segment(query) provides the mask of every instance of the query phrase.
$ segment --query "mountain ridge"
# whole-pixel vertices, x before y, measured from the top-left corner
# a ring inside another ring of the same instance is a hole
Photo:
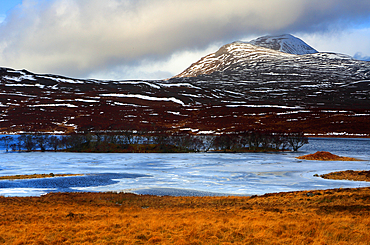
[[[210,75],[214,72],[229,72],[243,80],[248,79],[255,79],[256,76],[243,76],[242,73],[267,73],[275,70],[277,73],[286,74],[290,72],[283,67],[293,68],[296,74],[305,73],[304,77],[309,76],[311,80],[321,80],[325,77],[330,77],[333,70],[339,70],[345,73],[343,76],[336,74],[335,79],[344,80],[342,79],[355,80],[370,79],[368,68],[370,63],[366,61],[356,60],[347,55],[337,53],[319,52],[303,42],[302,40],[289,35],[282,35],[280,36],[267,36],[255,39],[249,42],[235,42],[222,46],[218,51],[205,56],[174,77],[174,78],[185,77],[196,77],[202,75]],[[234,73],[237,69],[241,72],[238,74]],[[287,80],[293,79],[288,77]],[[296,77],[295,79],[302,80]],[[319,67],[322,71],[317,69]]]
[[[151,81],[139,80],[104,81],[91,79],[78,79],[50,74],[37,74],[24,70],[16,70],[9,68],[0,68],[0,132],[7,133],[41,132],[58,133],[68,133],[92,131],[97,132],[123,132],[127,131],[148,132],[168,131],[173,133],[218,134],[244,132],[250,130],[261,130],[277,132],[290,132],[298,131],[314,136],[329,135],[370,137],[370,62],[355,60],[348,56],[334,53],[318,53],[297,55],[257,46],[243,42],[236,42],[224,46],[214,53],[202,58],[200,62],[192,64],[191,76],[180,76],[165,80]]]

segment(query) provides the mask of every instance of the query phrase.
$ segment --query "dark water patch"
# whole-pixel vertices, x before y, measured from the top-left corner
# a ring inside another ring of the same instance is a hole
[[[45,178],[35,179],[9,180],[0,180],[0,188],[38,188],[49,189],[54,192],[69,192],[76,191],[70,188],[79,188],[88,187],[105,186],[110,185],[120,182],[112,179],[136,178],[143,177],[148,177],[148,175],[135,174],[121,173],[100,173],[98,174],[91,174],[82,176],[62,177]]]

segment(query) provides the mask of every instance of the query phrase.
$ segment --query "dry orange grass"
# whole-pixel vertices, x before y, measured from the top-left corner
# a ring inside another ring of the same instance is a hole
[[[20,175],[4,176],[0,176],[0,180],[4,180],[21,179],[26,179],[43,178],[61,177],[74,176],[82,176],[82,174],[56,174],[51,173],[47,174],[40,174],[24,175]]]
[[[370,181],[370,171],[361,171],[345,170],[347,171],[341,171],[325,174],[319,176],[326,179],[347,180],[364,181]]]
[[[363,244],[370,244],[370,188],[360,188],[358,189],[343,189],[322,191],[281,193],[250,197],[179,197],[139,196],[131,194],[101,193],[62,193],[50,194],[40,197],[0,197],[0,243],[9,244],[172,244]]]
[[[310,154],[298,157],[296,158],[298,159],[309,160],[313,160],[330,161],[362,161],[359,159],[347,157],[343,157],[335,155],[329,152],[323,151],[319,151],[313,154]]]

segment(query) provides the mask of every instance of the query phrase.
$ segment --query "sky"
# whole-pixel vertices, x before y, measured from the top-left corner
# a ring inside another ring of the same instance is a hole
[[[0,0],[0,67],[7,67],[15,69],[25,69],[35,73],[57,74],[77,78],[89,78],[109,80],[146,79],[165,79],[178,74],[205,55],[217,51],[222,45],[235,41],[248,41],[259,36],[290,33],[303,40],[318,51],[343,53],[359,59],[370,59],[370,0],[197,0],[13,0]]]

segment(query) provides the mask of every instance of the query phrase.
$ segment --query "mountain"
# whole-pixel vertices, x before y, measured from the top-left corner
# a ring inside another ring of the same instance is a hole
[[[16,70],[9,68],[0,68],[0,132],[8,133],[37,132],[67,133],[89,131],[112,132],[133,131],[160,131],[185,132],[201,134],[216,134],[260,129],[278,132],[302,131],[310,135],[370,136],[370,62],[356,60],[346,55],[320,52],[314,53],[309,47],[303,48],[302,41],[291,36],[284,35],[275,37],[265,37],[249,42],[236,42],[223,46],[216,52],[202,58],[179,75],[168,80],[150,81],[135,80],[115,81],[103,81],[91,79],[77,79],[49,74],[37,74],[24,70]],[[308,54],[292,54],[306,49]],[[260,46],[270,44],[274,49]]]
[[[225,75],[240,80],[265,81],[299,81],[303,80],[314,81],[354,81],[370,79],[369,62],[356,60],[347,55],[332,53],[318,52],[306,44],[301,40],[290,35],[283,35],[274,37],[270,36],[259,38],[250,42],[236,42],[222,46],[217,52],[205,56],[175,77],[196,77],[202,75],[212,80],[218,80]],[[293,53],[304,53],[299,55]]]
[[[318,51],[313,48],[300,39],[289,34],[283,34],[285,35],[273,36],[268,36],[260,37],[256,39],[249,42],[247,42],[253,45],[270,49],[291,54],[295,54],[299,55],[310,54],[318,53]]]

